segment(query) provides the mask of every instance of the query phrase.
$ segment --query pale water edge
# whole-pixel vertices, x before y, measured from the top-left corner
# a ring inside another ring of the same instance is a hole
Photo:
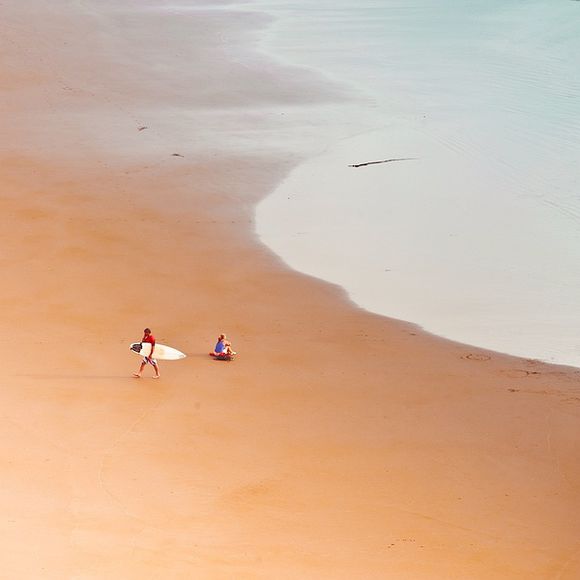
[[[296,169],[257,209],[257,230],[259,237],[293,268],[343,286],[355,302],[368,310],[422,325],[428,331],[458,341],[516,355],[580,367],[580,2],[561,0],[371,1],[256,0],[251,6],[271,13],[276,19],[264,44],[266,50],[287,62],[316,69],[330,79],[352,87],[353,101],[332,107],[335,124],[324,107],[312,106],[308,112],[313,120],[326,116],[319,134],[305,138],[305,148],[319,151]],[[413,158],[356,168],[348,165],[391,158]]]

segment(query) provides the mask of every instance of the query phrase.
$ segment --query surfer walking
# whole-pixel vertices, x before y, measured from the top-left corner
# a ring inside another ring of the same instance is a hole
[[[151,329],[145,327],[143,338],[141,339],[141,343],[147,343],[151,345],[151,349],[148,355],[144,357],[141,363],[139,371],[137,373],[133,373],[133,377],[140,378],[142,373],[144,369],[147,364],[151,364],[155,371],[155,375],[153,378],[158,379],[160,375],[158,364],[156,360],[153,356],[154,351],[156,342],[154,337],[151,332]]]

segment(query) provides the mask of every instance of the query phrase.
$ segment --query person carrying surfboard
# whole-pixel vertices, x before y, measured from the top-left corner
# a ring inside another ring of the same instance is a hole
[[[151,364],[155,371],[155,376],[152,378],[158,379],[160,375],[158,364],[156,360],[152,357],[155,347],[156,341],[149,328],[145,328],[143,338],[141,339],[141,343],[147,343],[151,344],[151,350],[149,354],[143,358],[138,373],[133,373],[133,377],[140,378],[141,374],[144,368],[147,364]]]

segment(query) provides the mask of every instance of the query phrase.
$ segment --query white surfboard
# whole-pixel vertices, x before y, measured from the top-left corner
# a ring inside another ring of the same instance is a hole
[[[161,360],[177,360],[185,358],[185,354],[174,348],[162,344],[156,343],[153,354],[153,358]],[[130,350],[143,357],[148,356],[152,346],[148,343],[141,343],[139,342],[130,344]]]

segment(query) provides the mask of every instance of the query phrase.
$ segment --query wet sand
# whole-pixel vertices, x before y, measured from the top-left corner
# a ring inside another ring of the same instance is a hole
[[[3,282],[1,289],[3,365],[0,458],[2,465],[0,540],[3,547],[2,575],[7,578],[329,578],[482,578],[576,578],[580,574],[579,467],[580,371],[501,355],[438,339],[409,324],[372,315],[352,306],[341,289],[288,270],[253,235],[253,209],[297,161],[291,152],[273,154],[219,137],[238,129],[276,130],[268,116],[273,108],[334,99],[333,92],[307,75],[259,62],[239,75],[227,56],[246,45],[266,22],[260,15],[200,10],[187,19],[110,2],[72,6],[62,2],[9,3],[4,7],[2,120],[4,128],[0,170]],[[159,341],[187,352],[185,361],[161,363],[162,380],[130,378],[140,360],[127,349],[149,325]],[[214,362],[206,355],[219,331],[228,332],[241,356],[233,363]],[[202,44],[219,35],[223,41],[211,52]],[[183,75],[177,77],[169,62],[181,63]]]

